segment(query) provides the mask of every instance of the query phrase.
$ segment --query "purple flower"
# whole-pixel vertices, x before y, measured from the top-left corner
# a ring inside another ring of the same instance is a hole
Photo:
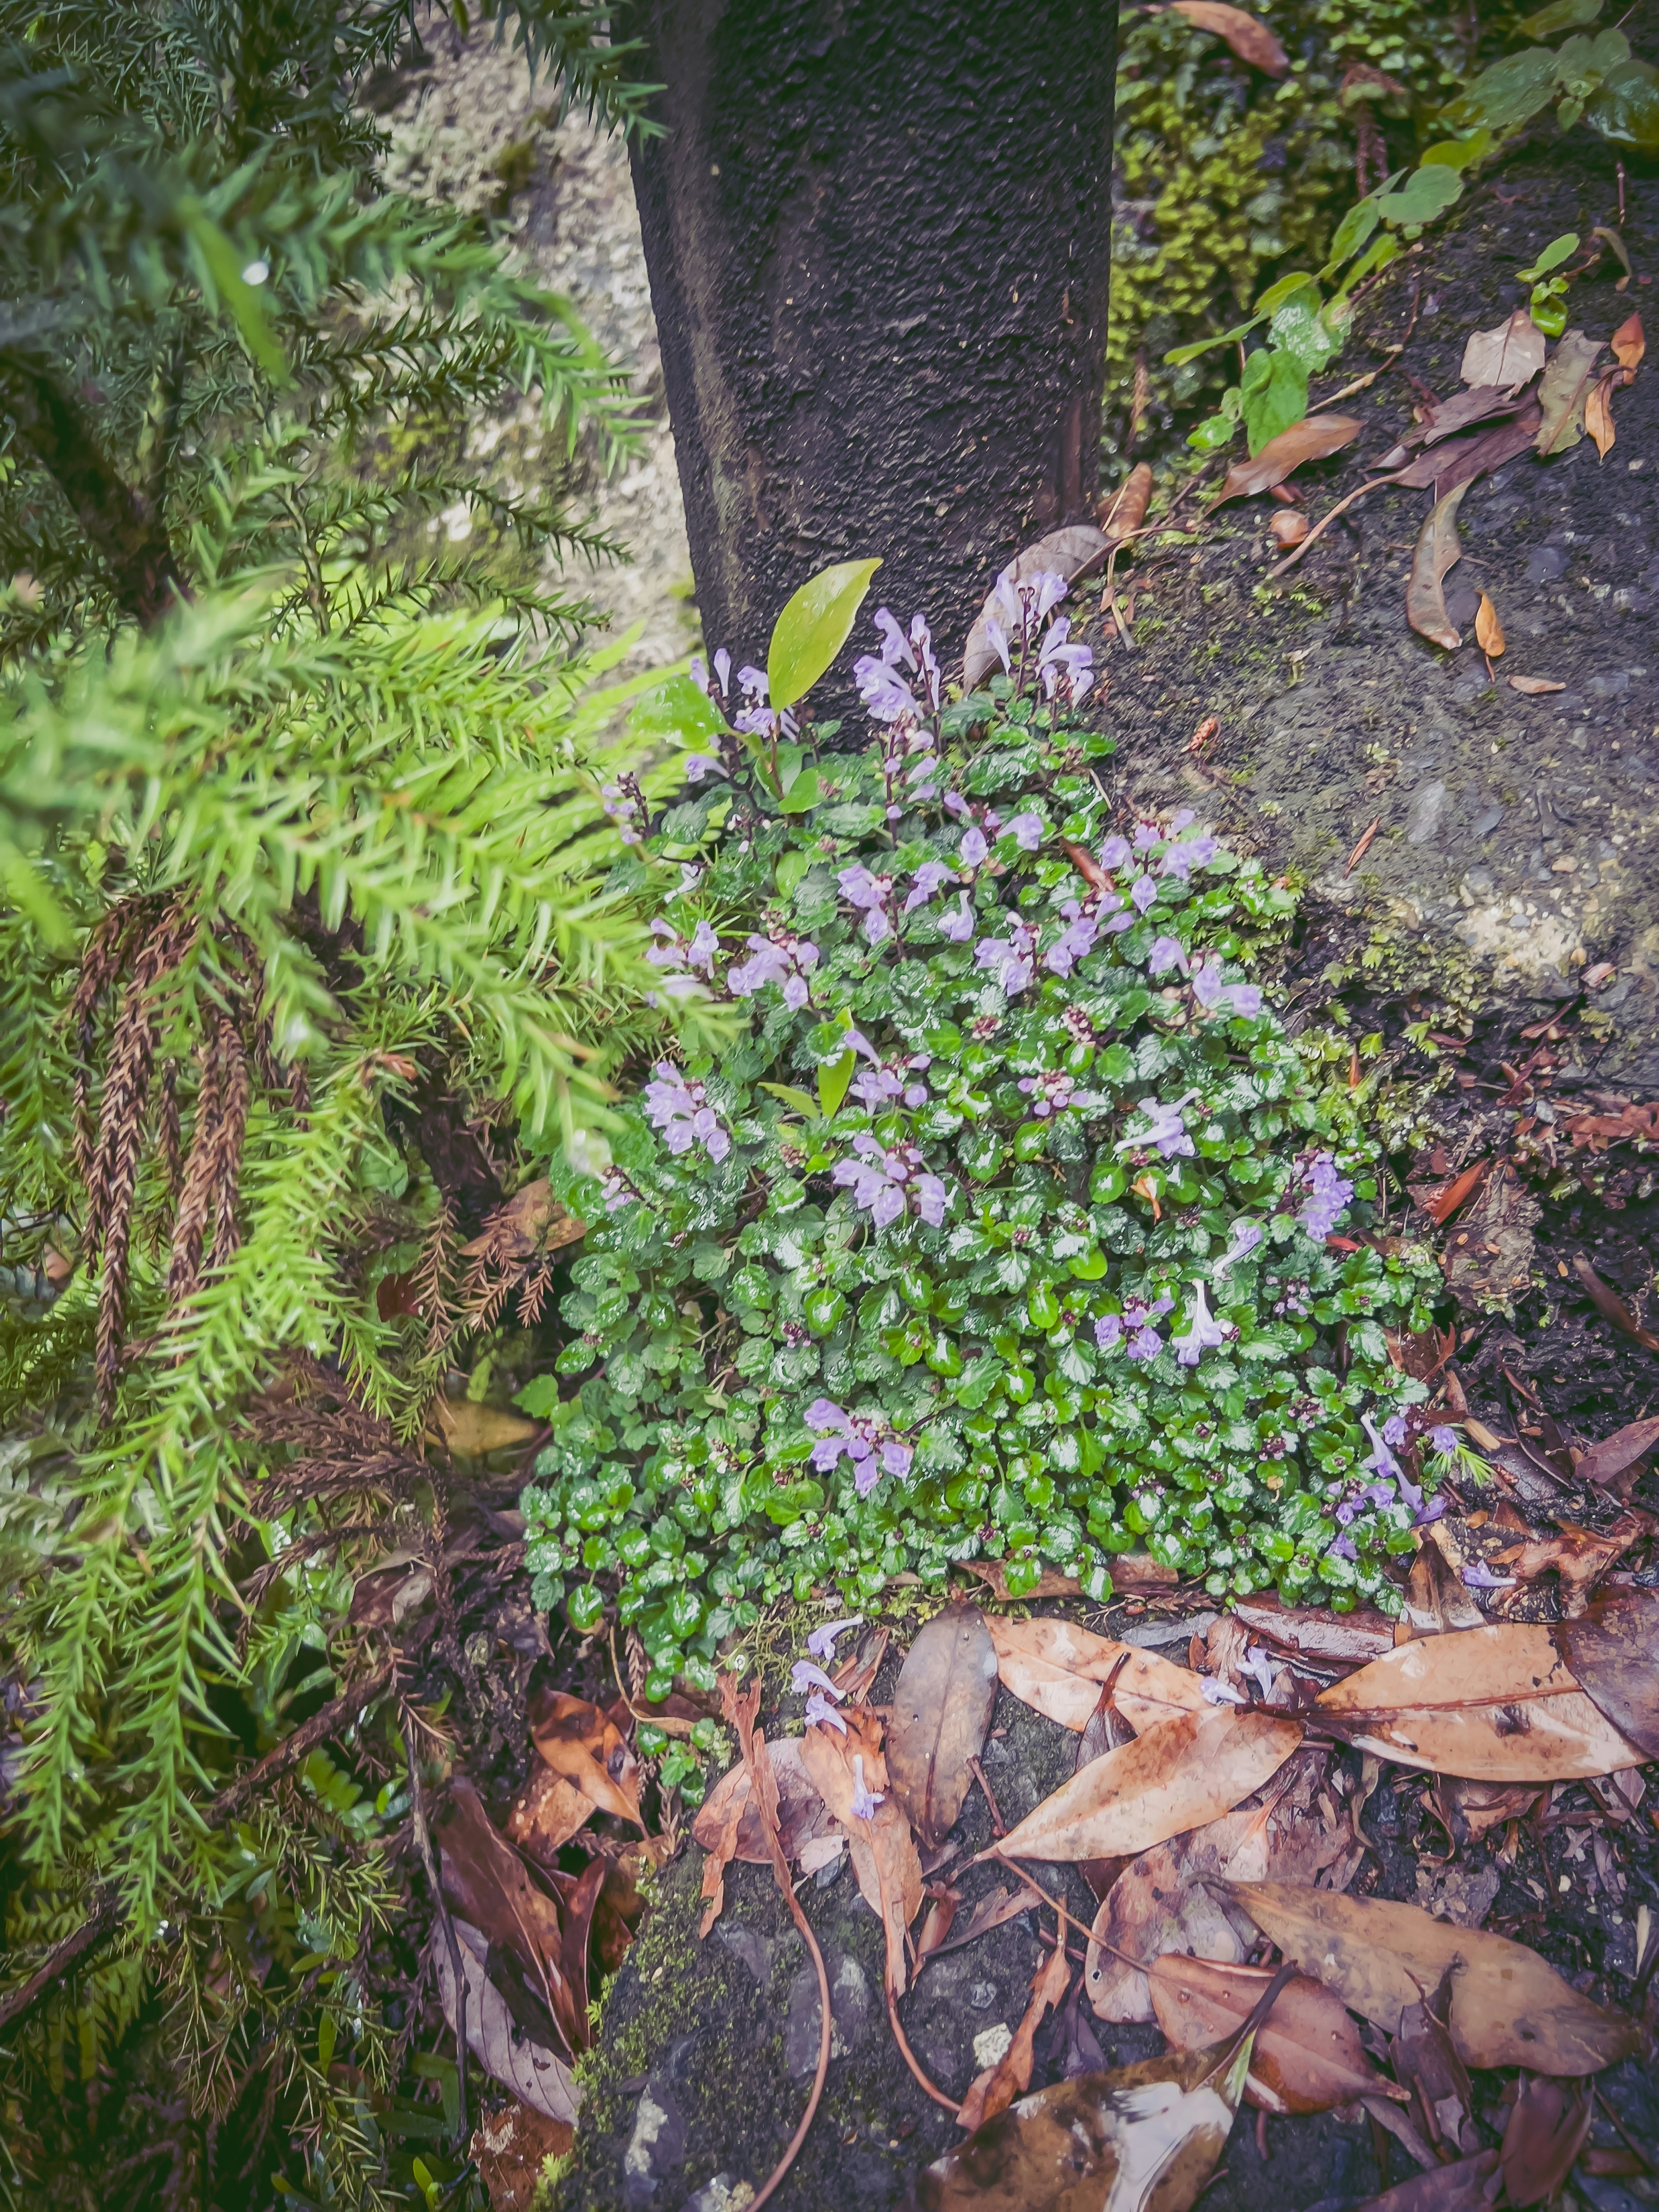
[[[1422,1527],[1441,1518],[1446,1511],[1445,1500],[1437,1498],[1425,1505],[1423,1490],[1412,1483],[1402,1470],[1395,1478],[1399,1498],[1413,1516],[1413,1527]]]
[[[1162,842],[1160,832],[1155,823],[1144,821],[1138,823],[1133,839],[1133,849],[1139,853],[1146,853]]]
[[[835,1706],[823,1692],[815,1691],[808,1696],[805,1708],[805,1717],[808,1725],[816,1724],[832,1729],[844,1735],[848,1733],[847,1723]]]
[[[807,1408],[805,1419],[809,1428],[830,1433],[819,1435],[812,1449],[811,1463],[818,1473],[832,1474],[843,1454],[852,1461],[855,1489],[860,1497],[868,1496],[884,1472],[902,1478],[908,1474],[913,1460],[913,1449],[893,1437],[884,1417],[848,1413],[829,1400],[821,1397]]]
[[[854,673],[861,701],[874,720],[894,724],[907,718],[914,720],[918,713],[917,700],[885,657],[861,656],[854,665]]]
[[[1178,968],[1184,975],[1188,971],[1188,966],[1186,952],[1177,939],[1169,935],[1163,935],[1155,939],[1147,957],[1147,967],[1150,974],[1157,975],[1173,967]]]
[[[1320,1243],[1331,1234],[1353,1194],[1353,1183],[1337,1174],[1334,1154],[1325,1151],[1313,1157],[1307,1175],[1307,1195],[1297,1218],[1310,1239]]]
[[[1370,1416],[1363,1414],[1360,1418],[1362,1426],[1374,1448],[1371,1453],[1361,1464],[1365,1468],[1392,1479],[1399,1476],[1401,1471],[1396,1459]]]
[[[1457,1449],[1457,1439],[1454,1429],[1446,1424],[1437,1424],[1429,1429],[1428,1441],[1437,1453],[1449,1455]]]
[[[866,1820],[873,1820],[878,1805],[884,1801],[885,1793],[870,1791],[866,1785],[864,1757],[856,1753],[852,1761],[854,1785],[851,1810],[855,1817]]]
[[[872,618],[884,640],[880,659],[892,667],[902,665],[915,671],[916,665],[915,658],[901,627],[888,608],[884,606],[877,609]]]
[[[961,867],[976,868],[984,863],[988,855],[988,845],[983,832],[976,826],[971,826],[963,833],[958,850],[958,859]]]
[[[1202,1700],[1212,1705],[1229,1705],[1241,1706],[1248,1703],[1247,1698],[1238,1690],[1214,1677],[1205,1677],[1200,1684]]]
[[[956,881],[957,871],[947,864],[928,860],[917,869],[913,880],[913,886],[903,902],[902,912],[908,914],[931,900],[943,886]]]
[[[1162,863],[1162,872],[1167,876],[1174,876],[1183,883],[1188,882],[1192,866],[1206,864],[1219,848],[1219,840],[1209,836],[1201,836],[1170,845],[1165,851]]]
[[[690,754],[686,757],[683,763],[687,781],[695,785],[701,782],[706,775],[718,771],[720,764],[712,757],[702,754]]]
[[[1067,704],[1079,706],[1092,684],[1092,651],[1086,644],[1069,641],[1069,621],[1059,617],[1051,623],[1039,658],[1038,669],[1047,698],[1052,700],[1062,690]]]
[[[973,938],[975,921],[968,892],[960,893],[958,908],[954,911],[947,910],[939,917],[938,925],[942,935],[954,943],[966,943]]]
[[[1006,938],[982,940],[975,950],[977,965],[992,972],[1005,994],[1011,994],[1026,988],[1032,980],[1036,945],[1036,931],[1024,921],[1011,917]]]
[[[1150,1097],[1139,1102],[1139,1112],[1147,1116],[1152,1126],[1145,1133],[1130,1136],[1120,1141],[1115,1148],[1118,1152],[1155,1146],[1164,1158],[1195,1156],[1195,1147],[1182,1120],[1182,1109],[1198,1096],[1197,1091],[1190,1091],[1177,1101],[1167,1104]]]
[[[866,1131],[854,1136],[852,1154],[836,1164],[831,1181],[841,1187],[851,1186],[854,1207],[870,1212],[873,1225],[884,1228],[902,1218],[913,1194],[919,1217],[930,1226],[940,1226],[948,1200],[947,1188],[939,1178],[927,1171],[925,1158],[916,1147],[906,1145],[886,1150]]]
[[[942,1226],[948,1200],[947,1188],[939,1177],[925,1173],[916,1176],[914,1185],[918,1214],[926,1224],[936,1228]]]
[[[864,1625],[865,1616],[854,1616],[837,1621],[823,1624],[810,1632],[806,1640],[808,1651],[827,1666],[835,1659],[836,1642],[842,1635]],[[819,1406],[828,1402],[819,1400]]]
[[[865,915],[863,934],[872,946],[880,944],[893,933],[884,904],[892,886],[890,878],[877,876],[862,865],[854,865],[840,871],[836,878],[845,900]]]
[[[1466,1587],[1477,1590],[1493,1591],[1514,1586],[1514,1576],[1498,1576],[1483,1562],[1478,1561],[1462,1567],[1461,1578]]]
[[[1152,1303],[1133,1295],[1124,1297],[1121,1315],[1109,1315],[1096,1322],[1095,1335],[1097,1346],[1103,1350],[1110,1348],[1125,1337],[1127,1358],[1139,1361],[1155,1357],[1163,1348],[1163,1340],[1152,1323],[1173,1309],[1174,1298],[1165,1294]]]
[[[1127,841],[1120,836],[1114,835],[1106,840],[1101,849],[1099,856],[1101,866],[1108,871],[1120,869],[1127,864],[1131,857],[1131,849]]]
[[[1256,1223],[1241,1218],[1233,1221],[1229,1244],[1222,1257],[1211,1267],[1212,1280],[1219,1280],[1236,1264],[1256,1249],[1263,1241],[1264,1231]]]
[[[1263,1001],[1260,988],[1246,984],[1223,985],[1219,959],[1211,954],[1192,971],[1191,982],[1195,1000],[1207,1012],[1224,1006],[1236,1015],[1252,1018],[1261,1013]]]
[[[941,804],[945,811],[957,818],[968,818],[970,811],[968,801],[957,793],[947,793]]]
[[[1044,953],[1044,965],[1059,976],[1068,977],[1077,962],[1086,957],[1093,948],[1099,932],[1099,922],[1077,902],[1069,900],[1063,902],[1060,910],[1068,926]]]
[[[1338,1557],[1352,1562],[1357,1559],[1358,1554],[1352,1538],[1345,1532],[1338,1535],[1329,1547],[1328,1556]]]
[[[1044,826],[1041,817],[1034,811],[1025,811],[1013,817],[1006,826],[1006,833],[1013,836],[1020,848],[1027,853],[1036,852],[1041,844]]]
[[[808,1003],[811,990],[805,978],[818,963],[820,951],[813,942],[791,937],[780,939],[751,934],[746,941],[752,957],[728,971],[727,988],[734,997],[750,996],[769,983],[780,987],[787,1006],[798,1012]]]
[[[796,1661],[792,1669],[792,1688],[797,1695],[815,1688],[839,1702],[842,1694],[830,1677],[821,1668],[809,1661]]]
[[[895,1439],[890,1439],[883,1443],[880,1452],[882,1471],[902,1479],[908,1474],[914,1455],[912,1448]]]
[[[731,670],[731,654],[724,647],[716,650],[713,657],[715,683],[711,684],[708,668],[700,655],[691,657],[689,671],[691,678],[711,699],[717,695],[722,702],[727,697]]]
[[[1259,1687],[1264,1701],[1272,1700],[1276,1676],[1271,1656],[1263,1646],[1247,1646],[1243,1658],[1238,1666],[1238,1672],[1252,1676]]]
[[[1157,898],[1157,884],[1150,875],[1143,874],[1132,885],[1129,896],[1137,910],[1144,916]]]
[[[665,1060],[653,1069],[655,1080],[644,1085],[642,1095],[649,1120],[664,1133],[670,1153],[678,1157],[690,1151],[694,1144],[702,1144],[713,1162],[722,1160],[731,1150],[731,1137],[707,1102],[702,1083],[688,1084],[679,1071]]]
[[[1210,1316],[1205,1285],[1201,1281],[1194,1285],[1190,1326],[1183,1334],[1171,1336],[1170,1342],[1181,1365],[1197,1366],[1203,1349],[1215,1347],[1226,1341],[1227,1328]]]
[[[1391,1413],[1382,1425],[1382,1437],[1388,1444],[1397,1448],[1406,1443],[1407,1432],[1407,1420],[1403,1412],[1397,1410]]]

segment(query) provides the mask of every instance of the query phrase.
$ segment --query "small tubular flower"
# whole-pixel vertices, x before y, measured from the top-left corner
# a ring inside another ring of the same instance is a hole
[[[864,1759],[861,1754],[855,1754],[852,1761],[854,1784],[851,1810],[854,1817],[868,1821],[874,1820],[878,1805],[884,1801],[885,1792],[870,1790],[866,1786]]]
[[[1194,1285],[1188,1328],[1183,1334],[1171,1335],[1170,1343],[1182,1366],[1197,1366],[1204,1349],[1218,1347],[1226,1340],[1228,1328],[1211,1316],[1208,1307],[1206,1285],[1201,1281]]]
[[[679,1157],[701,1144],[713,1162],[723,1160],[731,1150],[731,1137],[707,1103],[704,1085],[700,1082],[688,1084],[681,1072],[667,1061],[659,1063],[653,1070],[654,1080],[643,1086],[642,1097],[649,1120],[662,1132],[670,1153]]]

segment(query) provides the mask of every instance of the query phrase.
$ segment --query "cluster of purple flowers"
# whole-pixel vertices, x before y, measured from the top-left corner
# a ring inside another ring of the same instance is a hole
[[[867,1132],[860,1132],[853,1138],[853,1152],[836,1164],[831,1179],[836,1185],[851,1186],[854,1207],[870,1212],[874,1226],[883,1228],[901,1218],[912,1199],[920,1218],[929,1226],[941,1227],[949,1195],[945,1182],[927,1170],[922,1153],[911,1145],[886,1148]]]
[[[873,719],[887,723],[915,726],[925,716],[938,716],[942,701],[941,677],[927,623],[920,612],[913,617],[908,636],[888,608],[878,608],[873,619],[884,639],[879,655],[864,655],[854,665],[854,674],[863,702]],[[903,667],[920,681],[922,695],[921,700],[898,672]]]
[[[1139,1109],[1152,1124],[1147,1131],[1122,1139],[1115,1148],[1119,1152],[1156,1149],[1164,1158],[1195,1156],[1195,1145],[1186,1127],[1182,1110],[1200,1095],[1193,1089],[1175,1102],[1166,1103],[1150,1097],[1139,1101]]]
[[[1193,1284],[1188,1328],[1181,1334],[1172,1334],[1170,1342],[1181,1365],[1191,1367],[1199,1364],[1202,1351],[1221,1346],[1234,1331],[1232,1325],[1218,1321],[1209,1312],[1206,1286],[1201,1281]]]
[[[1252,1018],[1262,1011],[1263,997],[1261,989],[1254,985],[1223,983],[1220,958],[1213,953],[1202,957],[1195,967],[1190,964],[1185,950],[1176,938],[1164,934],[1155,940],[1147,957],[1148,973],[1156,976],[1174,966],[1188,977],[1196,1004],[1205,1012],[1221,1011]]]
[[[794,718],[787,711],[781,715],[769,706],[769,681],[765,671],[747,665],[736,672],[736,684],[744,703],[733,712],[732,706],[732,668],[730,653],[722,647],[713,654],[713,672],[699,655],[693,658],[688,669],[691,679],[726,715],[732,729],[770,741],[781,736],[792,738],[798,733]],[[695,782],[714,764],[705,757],[693,757],[686,763],[689,776]]]
[[[670,1153],[679,1157],[700,1144],[714,1163],[725,1159],[731,1148],[731,1137],[708,1102],[702,1082],[688,1083],[679,1070],[665,1060],[656,1065],[653,1081],[645,1085],[642,1094],[648,1117],[664,1136]]]
[[[1152,1324],[1174,1309],[1175,1299],[1167,1293],[1152,1301],[1132,1296],[1124,1297],[1122,1312],[1098,1319],[1095,1325],[1095,1340],[1100,1350],[1109,1350],[1123,1340],[1129,1358],[1140,1361],[1153,1358],[1164,1347],[1164,1340]]]
[[[1060,1114],[1075,1105],[1080,1108],[1099,1106],[1104,1103],[1097,1095],[1079,1091],[1076,1079],[1064,1072],[1048,1071],[1042,1074],[1021,1079],[1017,1088],[1032,1102],[1029,1109],[1034,1119],[1042,1121]]]
[[[1066,579],[1049,570],[1020,580],[1011,567],[999,576],[987,603],[985,623],[987,638],[1007,674],[1022,683],[1031,648],[1045,623],[1048,625],[1039,651],[1037,671],[1046,697],[1075,707],[1080,704],[1092,685],[1092,653],[1087,646],[1071,641],[1069,622],[1065,617],[1049,620],[1054,608],[1069,594]],[[1013,665],[1016,652],[1020,664],[1017,674]]]
[[[1006,937],[981,940],[975,947],[976,965],[990,972],[1006,995],[1012,995],[1030,985],[1034,973],[1037,944],[1036,928],[1016,916],[1009,915]]]
[[[805,1008],[811,1000],[808,978],[820,960],[819,948],[810,940],[791,936],[778,937],[751,934],[746,940],[750,957],[729,969],[726,986],[733,997],[748,997],[769,983],[780,987],[785,1005],[793,1012]]]
[[[1312,1241],[1322,1243],[1333,1232],[1353,1194],[1353,1182],[1338,1174],[1334,1153],[1322,1152],[1313,1156],[1306,1170],[1304,1180],[1305,1196],[1297,1215],[1298,1221]]]
[[[639,845],[649,817],[649,810],[636,779],[631,775],[621,775],[615,783],[607,783],[601,787],[603,812],[617,824],[619,841],[625,845]]]
[[[930,1093],[921,1077],[931,1065],[931,1055],[924,1052],[886,1062],[860,1031],[848,1031],[848,1042],[870,1063],[851,1085],[853,1093],[872,1115],[900,1100],[914,1110],[927,1103]]]
[[[912,1447],[897,1438],[884,1413],[850,1413],[822,1396],[805,1409],[805,1424],[817,1436],[811,1454],[812,1466],[819,1474],[833,1474],[843,1455],[851,1462],[855,1490],[860,1497],[867,1497],[884,1473],[902,1479],[908,1474],[914,1455]]]
[[[707,921],[699,922],[689,941],[667,919],[658,917],[649,924],[652,933],[663,940],[647,949],[644,957],[649,964],[665,971],[663,988],[665,995],[682,998],[697,988],[696,971],[713,980],[714,961],[720,950],[718,935]]]
[[[863,933],[870,945],[878,945],[894,934],[889,906],[895,882],[891,876],[878,875],[860,863],[841,869],[836,879],[842,896],[848,903],[864,914]]]
[[[1265,1232],[1261,1225],[1241,1217],[1232,1223],[1228,1247],[1220,1258],[1212,1264],[1210,1273],[1212,1281],[1220,1281],[1232,1267],[1246,1257],[1262,1243]]]
[[[1352,1531],[1354,1522],[1367,1510],[1378,1510],[1401,1503],[1413,1515],[1413,1527],[1423,1527],[1443,1516],[1445,1502],[1438,1498],[1425,1503],[1423,1488],[1411,1480],[1395,1455],[1396,1449],[1407,1443],[1411,1425],[1407,1415],[1397,1410],[1384,1419],[1380,1431],[1373,1416],[1361,1414],[1360,1422],[1373,1449],[1360,1464],[1372,1480],[1338,1502],[1332,1513],[1340,1530],[1329,1548],[1334,1555],[1352,1561],[1358,1556]],[[1492,1589],[1507,1586],[1507,1577],[1471,1583],[1472,1587]],[[1450,1431],[1435,1425],[1429,1431],[1431,1442],[1443,1435],[1455,1441]]]

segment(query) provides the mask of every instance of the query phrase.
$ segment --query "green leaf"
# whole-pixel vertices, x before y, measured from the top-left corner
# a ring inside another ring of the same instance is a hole
[[[1463,184],[1456,171],[1443,163],[1419,167],[1412,173],[1400,190],[1380,196],[1377,204],[1382,220],[1397,226],[1425,224],[1461,197]]]
[[[629,736],[641,740],[669,739],[688,746],[715,741],[723,727],[722,720],[713,702],[686,673],[674,674],[637,702],[629,716]]]
[[[210,301],[216,295],[229,307],[246,349],[273,381],[284,387],[293,383],[287,356],[275,331],[263,296],[242,275],[242,258],[232,240],[192,196],[179,202],[179,217],[194,249],[204,290]]]
[[[1255,304],[1256,317],[1271,316],[1306,287],[1316,288],[1315,278],[1307,271],[1292,271],[1275,282],[1259,296]]]
[[[318,2063],[319,2070],[325,2074],[331,2063],[337,2038],[337,2024],[333,2014],[325,2012],[319,2021],[318,2034]]]
[[[1375,196],[1371,195],[1358,202],[1345,214],[1332,240],[1328,262],[1320,275],[1328,276],[1369,239],[1379,221]]]
[[[826,1119],[834,1115],[845,1098],[852,1079],[856,1062],[856,1052],[850,1047],[836,1062],[817,1068],[817,1085],[822,1113]]]
[[[557,1376],[551,1374],[544,1374],[532,1378],[514,1397],[514,1403],[526,1413],[535,1419],[545,1419],[557,1409],[560,1401]]]
[[[1628,145],[1650,155],[1659,151],[1659,70],[1644,61],[1630,60],[1608,71],[1600,88],[1586,103],[1583,118],[1589,127],[1613,143]]]
[[[1340,293],[1330,304],[1333,312],[1354,288],[1367,276],[1397,258],[1402,250],[1401,240],[1396,233],[1389,231],[1377,237],[1365,252],[1352,265],[1344,279]]]
[[[768,654],[769,702],[779,712],[798,702],[828,669],[847,640],[880,559],[836,563],[808,580],[788,601],[774,628]]]
[[[1559,235],[1540,253],[1532,266],[1516,271],[1518,282],[1530,283],[1535,282],[1564,262],[1577,249],[1580,240],[1577,231]]]
[[[1549,102],[1556,79],[1556,54],[1547,48],[1530,47],[1489,66],[1442,113],[1440,122],[1455,131],[1483,127],[1501,131],[1527,120]]]
[[[1256,313],[1249,320],[1212,337],[1182,345],[1166,353],[1163,358],[1165,365],[1175,367],[1182,366],[1216,347],[1238,342],[1256,328],[1264,317],[1261,313]]]
[[[1188,434],[1186,442],[1197,452],[1217,451],[1230,442],[1237,427],[1237,421],[1224,415],[1218,415],[1205,419]]]
[[[1593,21],[1601,12],[1602,0],[1551,0],[1551,3],[1522,20],[1516,27],[1528,39],[1542,39],[1559,31],[1574,28]]]
[[[1419,158],[1419,167],[1443,166],[1460,172],[1485,159],[1494,149],[1498,142],[1491,131],[1482,128],[1465,137],[1437,142],[1425,149]]]
[[[790,849],[780,855],[775,868],[775,878],[779,892],[785,897],[792,896],[809,871],[811,864],[811,857],[807,853],[796,849]]]
[[[781,811],[787,814],[805,813],[818,803],[820,796],[820,781],[817,768],[807,768],[787,788],[781,802]]]
[[[1254,458],[1266,444],[1305,416],[1308,401],[1308,372],[1291,353],[1273,348],[1252,356],[1243,380],[1243,413],[1249,454]],[[1257,371],[1258,362],[1266,365]]]
[[[763,1080],[757,1086],[811,1119],[819,1118],[820,1103],[805,1091],[796,1086]]]
[[[1301,289],[1274,314],[1270,328],[1271,344],[1289,353],[1310,374],[1319,372],[1341,348],[1341,338],[1332,331],[1322,313],[1321,298],[1316,288],[1310,284]]]

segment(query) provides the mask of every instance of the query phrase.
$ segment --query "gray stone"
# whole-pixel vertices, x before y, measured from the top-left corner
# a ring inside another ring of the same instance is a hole
[[[1431,842],[1444,814],[1448,787],[1443,781],[1437,780],[1419,787],[1413,795],[1407,811],[1405,833],[1407,842],[1415,847]]]
[[[1455,683],[1453,690],[1453,697],[1459,704],[1470,705],[1486,687],[1483,680],[1477,678],[1467,677]]]
[[[1477,816],[1473,825],[1473,835],[1478,838],[1485,838],[1503,821],[1504,809],[1501,804],[1488,805]]]
[[[713,1930],[715,1941],[748,1969],[758,1986],[764,1988],[769,1980],[771,1970],[770,1948],[755,1929],[732,1923],[722,1917]]]
[[[664,2071],[650,2077],[636,2106],[635,2125],[623,2160],[623,2193],[625,2204],[633,2209],[649,2205],[667,2174],[684,2161],[686,2148],[686,2123]]]
[[[973,1983],[967,1994],[967,2002],[975,2010],[984,2011],[993,2007],[997,2001],[999,1992],[996,1985],[988,1981],[981,1980]]]
[[[1491,872],[1483,867],[1476,867],[1467,871],[1464,880],[1471,895],[1477,898],[1489,898],[1494,894],[1495,883]]]
[[[1525,572],[1526,580],[1535,585],[1541,585],[1559,580],[1566,572],[1567,558],[1562,548],[1547,544],[1536,549],[1529,557]]]
[[[1480,595],[1479,586],[1471,582],[1460,580],[1452,583],[1445,591],[1445,602],[1448,614],[1454,625],[1461,629],[1467,629],[1474,622],[1479,607]]]
[[[742,2212],[753,2202],[756,2191],[753,2184],[723,2172],[715,2175],[684,2203],[680,2212]]]
[[[874,1999],[865,1968],[854,1957],[832,1954],[825,1961],[830,1984],[832,2059],[845,2057],[864,2040],[874,2016]],[[785,2031],[784,2054],[787,2071],[795,2079],[810,2078],[817,2067],[821,2036],[820,2008],[816,1968],[809,1962],[798,1972],[791,1983]]]
[[[1593,677],[1586,687],[1593,698],[1604,701],[1618,697],[1629,690],[1631,678],[1627,671],[1615,669]]]

